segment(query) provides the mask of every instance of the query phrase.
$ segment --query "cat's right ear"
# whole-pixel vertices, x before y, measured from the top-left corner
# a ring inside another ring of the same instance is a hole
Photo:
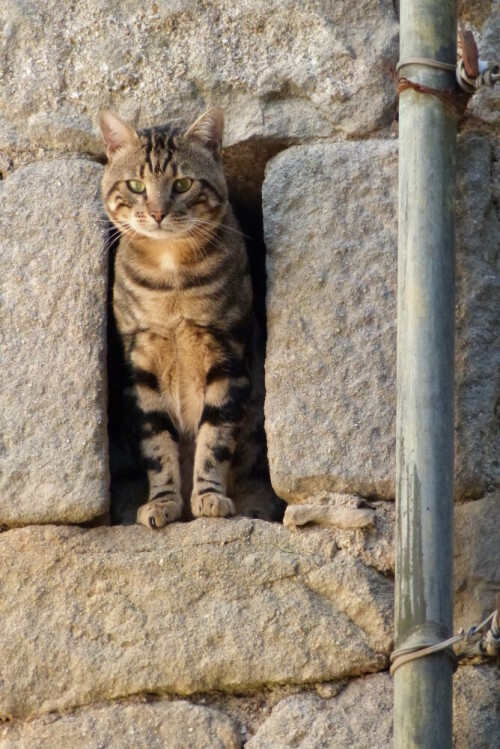
[[[222,139],[224,124],[224,119],[223,110],[218,107],[212,107],[197,119],[188,129],[184,135],[185,139],[193,138],[197,140],[215,156],[216,160],[220,158],[222,146]]]
[[[113,154],[122,148],[132,145],[137,142],[138,136],[133,127],[108,110],[100,110],[98,117],[99,125],[103,139],[106,145],[108,157],[111,158]]]

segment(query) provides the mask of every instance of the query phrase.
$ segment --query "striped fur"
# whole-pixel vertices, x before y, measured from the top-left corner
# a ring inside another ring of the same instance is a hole
[[[121,234],[115,267],[113,309],[133,381],[129,395],[134,399],[140,422],[141,450],[149,478],[149,502],[138,509],[137,521],[155,529],[186,515],[185,504],[193,516],[228,516],[237,512],[271,519],[281,507],[270,486],[262,418],[262,374],[254,355],[256,334],[252,306],[252,294],[245,245],[230,206],[220,157],[223,121],[221,110],[212,108],[186,131],[168,125],[138,132],[110,112],[100,112],[99,124],[109,154],[102,185],[104,205],[110,218]]]

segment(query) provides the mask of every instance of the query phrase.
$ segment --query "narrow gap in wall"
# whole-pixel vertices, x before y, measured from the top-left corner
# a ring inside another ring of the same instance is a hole
[[[135,522],[137,508],[147,501],[148,493],[147,477],[140,458],[135,425],[123,392],[127,384],[128,375],[121,344],[112,312],[112,291],[114,279],[114,263],[119,239],[112,239],[113,233],[110,224],[109,245],[108,329],[108,355],[107,359],[108,379],[108,425],[110,468],[110,512],[111,524],[130,524]],[[276,140],[266,142],[255,140],[233,146],[224,151],[224,164],[229,190],[230,200],[245,236],[252,278],[256,317],[263,333],[263,345],[266,338],[266,252],[264,238],[262,203],[262,186],[267,161],[289,145],[288,141]]]
[[[148,487],[146,474],[138,450],[138,442],[133,417],[129,410],[124,391],[127,385],[128,371],[125,362],[123,350],[112,309],[112,292],[114,281],[114,266],[119,239],[114,228],[110,222],[108,234],[109,262],[107,318],[108,433],[110,481],[110,524],[134,524],[137,507],[147,501]]]
[[[266,334],[266,308],[265,304],[266,286],[266,252],[264,238],[262,199],[262,185],[264,180],[266,164],[274,156],[292,144],[288,141],[275,139],[266,141],[257,139],[245,141],[224,150],[224,167],[229,190],[230,201],[246,239],[253,289],[256,315],[262,330]]]

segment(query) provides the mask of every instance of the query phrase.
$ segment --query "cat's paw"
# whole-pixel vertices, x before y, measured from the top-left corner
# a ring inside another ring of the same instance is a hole
[[[235,514],[235,508],[232,500],[225,496],[214,493],[207,493],[202,495],[194,495],[191,500],[191,506],[194,517],[225,517]]]
[[[157,499],[147,503],[138,508],[136,520],[138,524],[142,524],[149,528],[156,529],[163,527],[172,522],[180,518],[182,510],[180,503],[170,500]]]

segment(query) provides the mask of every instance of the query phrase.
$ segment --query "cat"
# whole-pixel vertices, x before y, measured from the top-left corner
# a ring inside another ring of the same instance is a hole
[[[184,517],[226,517],[237,513],[269,520],[282,518],[285,503],[271,490],[263,418],[263,366],[257,355],[259,337],[252,305],[252,288],[244,239],[229,202],[222,162],[223,111],[214,106],[186,129],[171,124],[138,131],[110,111],[100,110],[99,123],[108,158],[101,183],[105,212],[121,234],[114,268],[113,309],[132,383],[131,392],[138,418],[141,454],[148,474],[149,500],[137,510],[137,522],[155,530]]]

